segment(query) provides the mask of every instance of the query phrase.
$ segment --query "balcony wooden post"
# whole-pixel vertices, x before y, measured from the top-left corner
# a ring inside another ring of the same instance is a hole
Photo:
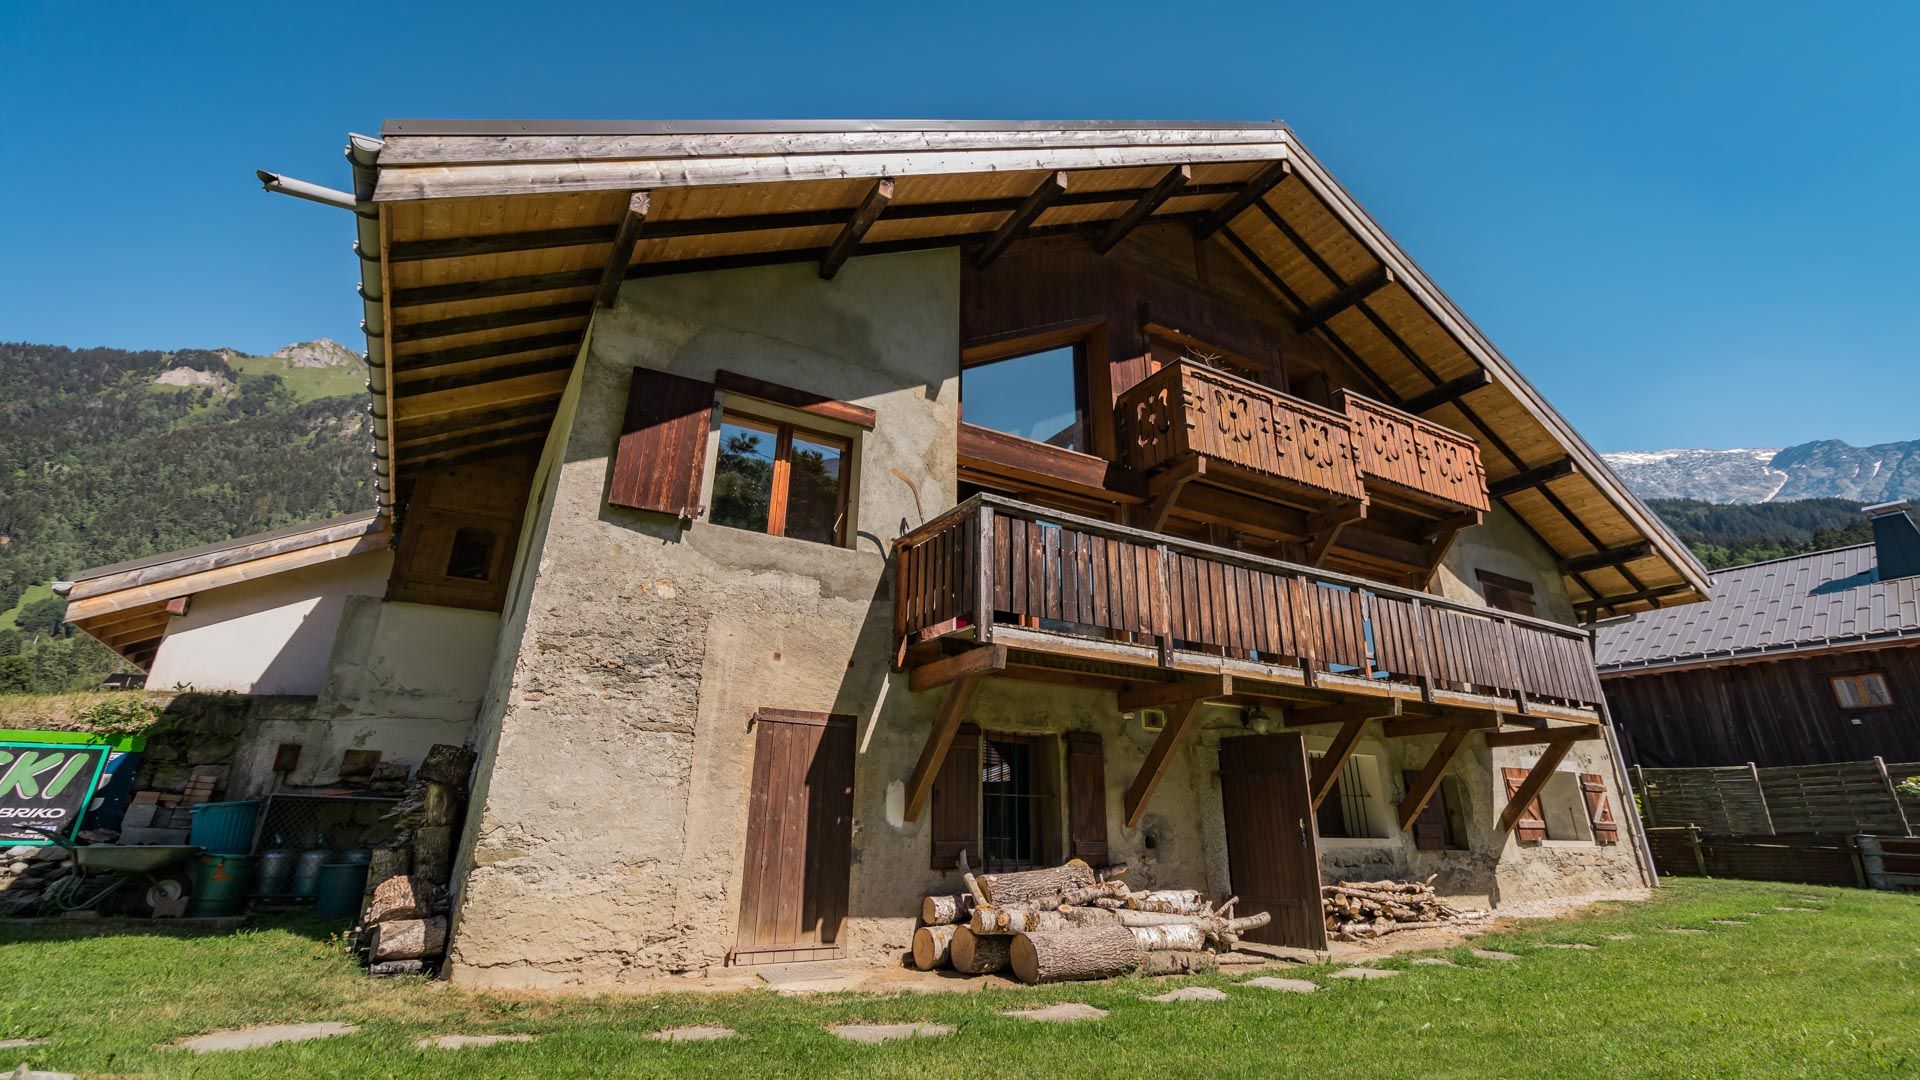
[[[972,569],[975,585],[975,609],[973,616],[975,639],[980,644],[990,643],[996,606],[994,600],[994,573],[996,566],[992,556],[994,537],[994,509],[989,505],[983,504],[979,507],[976,528],[977,565]]]
[[[1428,622],[1425,608],[1420,599],[1415,598],[1410,601],[1412,610],[1410,620],[1412,624],[1417,666],[1416,682],[1420,689],[1422,702],[1432,703],[1433,699],[1434,680],[1427,636]]]
[[[1171,591],[1169,576],[1171,572],[1171,554],[1166,544],[1155,544],[1154,553],[1154,564],[1157,570],[1154,593],[1153,633],[1159,652],[1159,663],[1162,668],[1170,667],[1173,644],[1172,626],[1173,622]]]

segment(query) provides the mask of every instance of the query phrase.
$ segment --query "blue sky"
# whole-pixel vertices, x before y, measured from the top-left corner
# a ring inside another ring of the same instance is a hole
[[[0,265],[0,339],[128,347],[232,346],[256,352],[323,335],[360,347],[347,215],[259,192],[256,166],[345,187],[344,135],[394,117],[890,117],[1288,119],[1313,150],[1599,449],[1786,445],[1823,437],[1865,443],[1920,438],[1920,209],[1920,4],[1849,5],[1847,19],[1808,5],[1236,5],[858,4],[402,5],[299,22],[280,5],[19,3],[0,6],[0,213],[8,238]]]

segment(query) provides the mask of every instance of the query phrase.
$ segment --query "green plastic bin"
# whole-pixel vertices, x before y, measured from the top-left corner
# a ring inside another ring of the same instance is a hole
[[[238,914],[246,902],[252,883],[256,857],[248,855],[203,854],[192,858],[192,891],[186,914],[190,917],[214,917]]]
[[[245,855],[250,853],[260,804],[258,799],[197,804],[190,807],[191,823],[189,842],[211,855]]]
[[[366,862],[327,863],[321,867],[315,905],[316,914],[329,918],[354,919],[360,913],[370,866]]]

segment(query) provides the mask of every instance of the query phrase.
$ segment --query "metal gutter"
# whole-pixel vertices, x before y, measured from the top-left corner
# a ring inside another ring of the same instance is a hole
[[[381,514],[391,514],[395,504],[395,465],[390,441],[392,397],[390,392],[382,240],[378,215],[357,212],[355,250],[360,262],[361,278],[358,289],[363,302],[362,328],[366,337],[366,353],[373,433],[373,449],[376,465],[376,505]],[[383,146],[382,140],[351,133],[344,153],[351,165],[355,200],[371,206],[377,179],[377,158]]]
[[[1001,131],[1243,130],[1258,131],[1290,131],[1284,121],[1059,120],[868,119],[668,120],[523,120],[501,119],[389,119],[382,124],[382,137],[396,136],[583,135],[651,135],[900,132]]]

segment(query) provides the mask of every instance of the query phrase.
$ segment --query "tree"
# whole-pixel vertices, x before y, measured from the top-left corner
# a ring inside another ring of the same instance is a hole
[[[16,624],[24,633],[52,636],[62,636],[66,600],[52,595],[22,606],[16,619]]]

